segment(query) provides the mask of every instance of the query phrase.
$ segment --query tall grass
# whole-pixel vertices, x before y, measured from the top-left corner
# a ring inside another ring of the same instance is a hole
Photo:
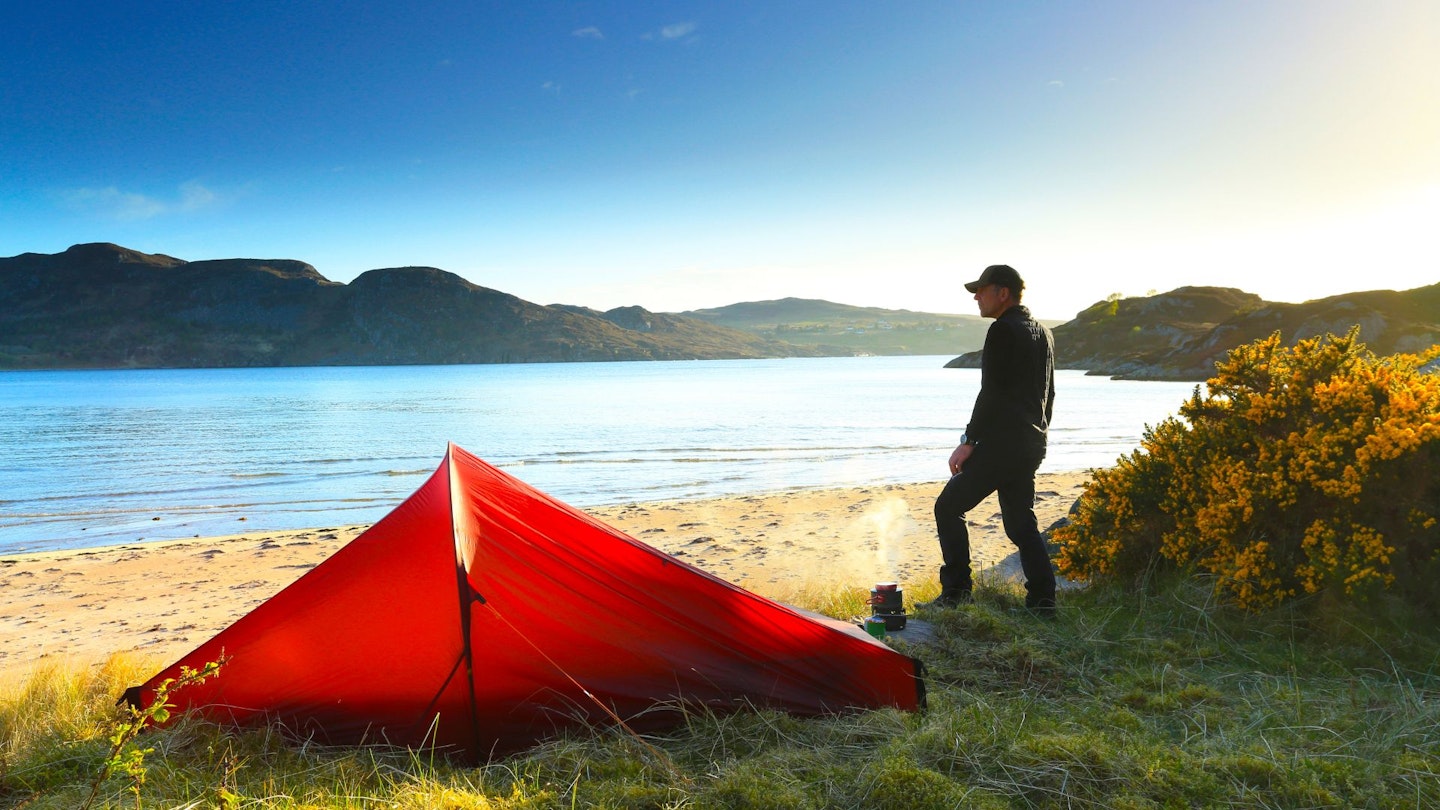
[[[372,748],[325,748],[289,739],[273,729],[234,731],[190,721],[147,737],[149,774],[141,796],[145,807],[310,808],[751,808],[1190,808],[1440,808],[1440,629],[1410,618],[1403,605],[1381,605],[1363,613],[1341,605],[1303,604],[1254,616],[1214,604],[1209,584],[1181,582],[1145,594],[1096,588],[1067,595],[1057,620],[1036,619],[1022,608],[1020,596],[1001,585],[982,586],[975,605],[921,616],[934,624],[934,641],[908,650],[926,662],[931,706],[923,715],[880,711],[823,719],[800,719],[772,712],[689,715],[683,727],[640,741],[612,730],[568,736],[484,767],[465,767],[428,752]],[[73,808],[84,798],[105,755],[115,695],[150,672],[118,657],[95,670],[50,666],[0,698],[0,807]],[[862,609],[864,592],[813,593],[805,606],[849,617]],[[134,807],[122,781],[111,780],[96,806]]]

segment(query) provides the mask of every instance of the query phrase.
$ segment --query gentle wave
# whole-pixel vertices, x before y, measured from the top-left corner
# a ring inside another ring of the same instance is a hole
[[[579,508],[638,500],[670,500],[806,488],[936,480],[970,413],[979,372],[943,369],[944,357],[497,366],[185,370],[106,372],[0,372],[0,553],[157,539],[373,522],[415,490],[437,467],[448,443],[453,441],[519,478]],[[1047,465],[1050,470],[1106,466],[1135,447],[1144,427],[1168,416],[1190,395],[1192,384],[1124,382],[1066,372],[1056,377],[1060,395]]]

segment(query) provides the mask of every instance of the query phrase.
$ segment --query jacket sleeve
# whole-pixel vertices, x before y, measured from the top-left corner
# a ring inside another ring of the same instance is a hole
[[[1054,370],[1054,351],[1053,334],[1047,328],[1044,333],[1047,346],[1047,367],[1046,371],[1047,379],[1047,394],[1045,406],[1045,424],[1047,428],[1053,421],[1053,416],[1055,397]]]
[[[1003,407],[1003,393],[1006,387],[1005,375],[1014,373],[1015,367],[1014,358],[1013,337],[1006,325],[997,319],[988,329],[982,352],[980,391],[976,398],[966,433],[973,440],[979,440],[994,432],[1000,425],[1001,416],[1000,411]]]

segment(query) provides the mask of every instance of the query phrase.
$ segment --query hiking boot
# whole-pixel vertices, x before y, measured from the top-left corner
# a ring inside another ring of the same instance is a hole
[[[972,593],[968,591],[954,591],[950,592],[943,592],[935,599],[927,602],[917,603],[916,608],[921,610],[938,609],[952,609],[965,604],[970,604],[973,600]]]
[[[1026,608],[1033,614],[1042,618],[1055,618],[1057,614],[1057,605],[1054,597],[1026,598]]]

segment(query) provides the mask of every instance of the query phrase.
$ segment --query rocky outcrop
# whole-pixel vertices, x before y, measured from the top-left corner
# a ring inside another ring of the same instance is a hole
[[[1054,330],[1057,367],[1085,370],[1092,374],[1132,379],[1204,381],[1230,350],[1278,332],[1286,344],[1326,334],[1342,335],[1358,325],[1361,339],[1376,354],[1420,351],[1440,341],[1440,288],[1439,284],[1407,291],[1384,290],[1352,293],[1297,304],[1265,302],[1256,296],[1232,288],[1184,287],[1160,295],[1130,299],[1111,299],[1094,304]],[[979,367],[979,351],[952,360],[947,367]]]

